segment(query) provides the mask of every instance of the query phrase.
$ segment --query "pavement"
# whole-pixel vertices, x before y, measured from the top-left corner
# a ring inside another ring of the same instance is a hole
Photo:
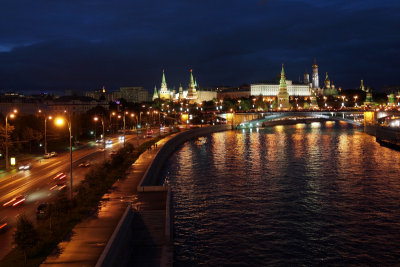
[[[117,181],[113,186],[113,190],[109,193],[103,196],[98,214],[92,216],[76,225],[69,240],[65,240],[59,244],[57,249],[40,266],[95,266],[98,259],[103,251],[115,229],[127,206],[131,204],[135,211],[139,213],[134,222],[134,228],[135,236],[139,236],[138,232],[145,233],[149,233],[141,236],[150,246],[146,246],[146,251],[152,254],[144,253],[138,254],[130,259],[130,263],[139,262],[147,266],[161,265],[162,262],[172,266],[171,248],[167,254],[165,248],[168,242],[165,238],[165,196],[166,192],[154,193],[137,193],[137,187],[147,169],[152,162],[158,150],[170,139],[176,134],[173,134],[157,142],[157,148],[145,151],[132,165],[128,170],[126,178]],[[165,257],[171,257],[171,260],[165,260]]]
[[[19,171],[14,169],[0,175],[0,221],[9,223],[5,231],[0,231],[0,260],[8,254],[13,249],[13,233],[15,229],[16,222],[19,214],[24,213],[33,223],[37,222],[35,213],[36,209],[40,203],[49,202],[59,193],[59,187],[55,187],[56,183],[53,179],[58,173],[63,172],[67,174],[68,185],[69,183],[69,176],[70,164],[69,153],[60,153],[58,156],[47,159],[40,158],[40,160],[32,161],[32,168],[24,171]],[[78,185],[84,178],[86,173],[91,169],[78,167],[79,163],[85,161],[89,162],[93,165],[100,164],[103,160],[103,152],[98,150],[101,145],[95,145],[92,143],[81,147],[73,152],[73,176],[74,186]],[[3,204],[9,201],[19,195],[25,195],[26,201],[15,207],[11,206],[4,207]],[[107,157],[112,149],[117,149],[122,146],[122,143],[118,143],[116,139],[113,147],[105,151]],[[129,135],[126,140],[136,143],[137,135]]]

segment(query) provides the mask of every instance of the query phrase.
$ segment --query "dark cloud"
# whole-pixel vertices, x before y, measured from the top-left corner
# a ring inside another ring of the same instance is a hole
[[[396,1],[346,0],[328,1],[296,0],[242,1],[203,0],[139,1],[126,0],[112,1],[103,0],[35,1],[13,1],[8,0],[0,2],[0,90],[14,89],[19,90],[60,90],[69,89],[92,90],[105,85],[113,90],[124,85],[143,85],[150,90],[160,83],[162,69],[166,69],[168,84],[177,86],[188,82],[188,71],[192,67],[202,86],[227,85],[256,82],[273,78],[280,71],[280,63],[284,61],[289,78],[296,80],[307,67],[310,72],[313,58],[318,58],[321,78],[327,70],[335,84],[346,88],[357,86],[361,77],[376,88],[388,84],[400,84],[398,79],[400,56],[399,50],[400,4]]]

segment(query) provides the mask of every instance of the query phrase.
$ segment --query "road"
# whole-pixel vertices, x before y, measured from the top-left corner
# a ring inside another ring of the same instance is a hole
[[[53,179],[61,172],[67,175],[64,179],[68,187],[70,183],[69,169],[70,171],[70,154],[67,152],[49,159],[43,159],[33,162],[30,170],[19,171],[15,170],[0,178],[0,227],[3,221],[8,223],[7,227],[0,231],[0,261],[12,248],[12,237],[18,215],[24,213],[34,222],[36,222],[36,210],[39,204],[50,201],[59,191],[62,185]],[[104,153],[102,150],[103,144],[98,144],[91,142],[79,149],[73,151],[73,186],[78,185],[84,178],[90,167],[78,167],[81,162],[90,162],[90,166],[103,162],[105,152],[108,159],[110,156],[110,152],[123,147],[123,142],[120,142],[116,136],[113,140],[113,145],[107,147]],[[135,134],[126,136],[126,142],[134,144],[136,147],[138,138],[141,143],[152,138],[146,138],[144,133],[137,135]],[[23,195],[26,200],[20,204],[15,206],[9,205],[4,207],[3,205],[19,195]],[[158,130],[154,130],[154,136],[158,135]]]

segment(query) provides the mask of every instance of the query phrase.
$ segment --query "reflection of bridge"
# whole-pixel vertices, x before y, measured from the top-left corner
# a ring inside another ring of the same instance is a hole
[[[299,119],[299,120],[304,121],[311,120],[309,121],[322,120],[341,121],[356,125],[364,125],[362,124],[374,125],[377,119],[385,118],[394,114],[393,112],[353,111],[317,111],[313,112],[268,112],[246,113],[233,113],[221,114],[221,117],[225,118],[228,124],[233,124],[234,126],[245,127],[253,127],[262,126],[265,122],[280,121],[291,121]]]

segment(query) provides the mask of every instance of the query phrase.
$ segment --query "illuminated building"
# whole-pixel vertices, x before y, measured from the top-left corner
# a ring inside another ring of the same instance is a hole
[[[333,83],[332,84],[328,76],[328,74],[326,71],[325,86],[323,90],[323,95],[328,96],[338,96],[338,92]]]
[[[250,95],[253,96],[277,96],[280,91],[280,84],[270,83],[261,83],[259,84],[251,84],[250,91]],[[285,84],[287,91],[287,93],[291,96],[310,96],[310,88],[308,84],[295,84],[290,80],[286,80],[285,78]]]
[[[193,77],[192,70],[191,68],[190,73],[190,80],[189,84],[188,91],[186,98],[187,99],[192,102],[196,102],[197,96],[196,88]]]
[[[318,70],[318,66],[316,62],[316,59],[314,59],[314,63],[312,67],[313,68],[312,79],[312,89],[313,89],[315,93],[319,94],[319,79]]]
[[[287,89],[285,73],[283,64],[282,63],[281,80],[280,78],[279,92],[277,96],[278,98],[278,106],[280,109],[287,110],[290,108],[289,99],[289,94]]]
[[[165,76],[164,69],[163,72],[161,85],[160,92],[160,96],[159,94],[160,99],[166,100],[170,100],[171,99],[171,95],[169,90],[168,90],[166,81]]]
[[[164,72],[163,70],[163,76],[161,86],[161,88],[158,95],[157,92],[157,88],[154,89],[153,100],[157,98],[164,100],[170,100],[174,101],[183,100],[188,100],[192,103],[199,103],[205,101],[209,101],[217,98],[217,92],[209,90],[198,90],[198,84],[196,79],[194,79],[192,70],[190,70],[190,78],[187,90],[183,90],[181,83],[177,92],[174,90],[168,90]]]

